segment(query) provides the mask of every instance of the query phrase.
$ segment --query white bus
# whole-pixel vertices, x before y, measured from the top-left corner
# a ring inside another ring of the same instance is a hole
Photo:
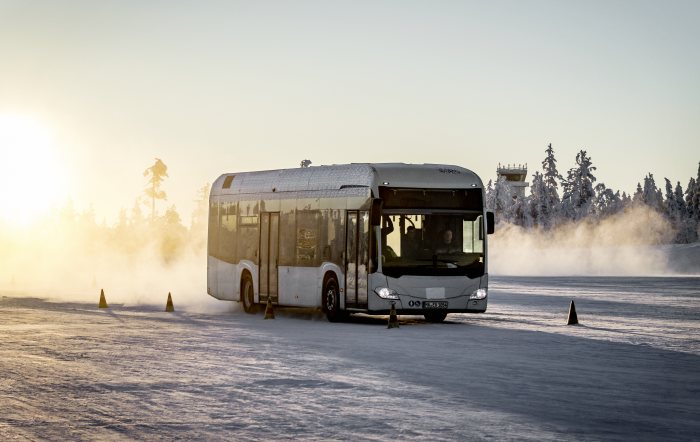
[[[427,321],[442,322],[448,313],[477,313],[486,311],[488,278],[487,235],[494,230],[493,213],[485,211],[483,183],[476,174],[458,166],[426,164],[351,164],[225,174],[213,183],[210,196],[207,277],[208,293],[217,299],[241,301],[246,312],[252,313],[269,300],[279,306],[320,307],[332,323],[341,320],[351,313],[388,314],[393,304],[399,315],[424,315]]]

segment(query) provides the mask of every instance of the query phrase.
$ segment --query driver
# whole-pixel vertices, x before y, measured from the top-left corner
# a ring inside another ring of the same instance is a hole
[[[401,253],[409,258],[415,258],[419,254],[420,248],[420,239],[414,226],[411,225],[406,228],[406,236],[404,240],[405,252]]]
[[[443,231],[441,236],[441,240],[435,251],[439,254],[446,254],[458,251],[458,249],[453,242],[454,237],[453,233],[449,228]]]

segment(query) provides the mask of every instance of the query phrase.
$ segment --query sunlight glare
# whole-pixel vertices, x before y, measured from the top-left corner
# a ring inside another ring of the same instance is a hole
[[[65,189],[61,166],[53,140],[47,128],[35,120],[26,116],[10,114],[0,114],[0,190],[0,221],[19,226],[25,226],[34,222],[58,203]]]

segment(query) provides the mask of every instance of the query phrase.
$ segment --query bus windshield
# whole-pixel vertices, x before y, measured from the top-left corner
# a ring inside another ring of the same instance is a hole
[[[464,275],[472,278],[484,275],[484,251],[483,216],[481,212],[455,213],[426,213],[422,214],[393,212],[383,214],[381,222],[381,253],[382,271],[386,276],[398,277],[405,275]]]

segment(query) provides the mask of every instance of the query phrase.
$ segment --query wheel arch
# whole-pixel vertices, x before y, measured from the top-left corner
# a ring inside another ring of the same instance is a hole
[[[250,278],[251,282],[253,283],[254,297],[256,297],[255,282],[249,269],[243,268],[240,274],[238,288],[239,295],[238,297],[239,301],[243,302],[243,285],[246,277]]]
[[[342,269],[337,264],[326,262],[321,265],[320,271],[323,277],[318,279],[321,283],[317,290],[319,302],[323,305],[324,288],[328,277],[333,276],[335,279],[338,286],[340,305],[341,309],[345,309],[344,280]]]
[[[258,280],[257,275],[257,267],[251,262],[246,260],[242,260],[239,264],[238,281],[236,288],[238,295],[235,299],[242,301],[242,290],[243,277],[247,274],[251,278],[253,286],[254,296],[255,302],[259,302]]]

